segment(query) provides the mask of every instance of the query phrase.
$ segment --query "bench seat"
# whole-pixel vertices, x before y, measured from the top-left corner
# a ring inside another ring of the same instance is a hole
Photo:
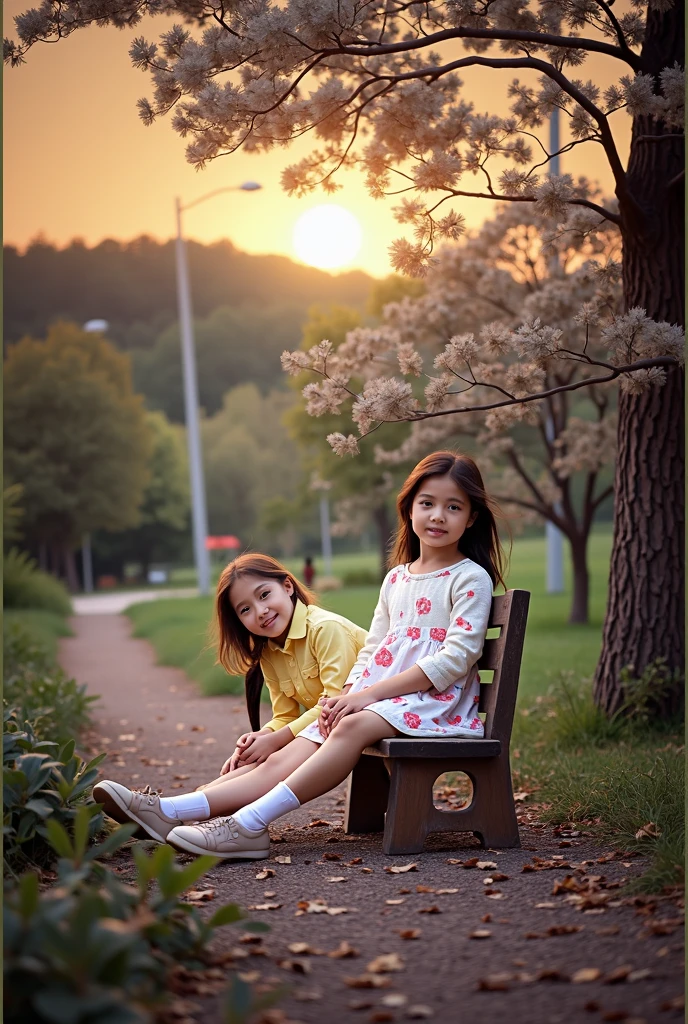
[[[501,752],[501,744],[499,740],[479,738],[472,739],[467,737],[458,739],[424,738],[399,737],[381,740],[378,745],[365,748],[363,753],[370,756],[404,758],[421,758],[426,759],[453,758],[498,757]]]

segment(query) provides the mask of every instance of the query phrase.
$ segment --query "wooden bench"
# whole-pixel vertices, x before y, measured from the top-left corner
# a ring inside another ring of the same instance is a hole
[[[493,670],[493,681],[481,682],[479,710],[485,713],[485,737],[448,739],[399,737],[380,741],[376,746],[366,748],[349,779],[344,829],[346,833],[384,832],[383,849],[386,854],[408,854],[420,852],[428,835],[434,832],[473,832],[485,846],[508,848],[518,847],[520,843],[511,782],[509,749],[530,595],[527,591],[512,590],[493,598],[489,628],[500,627],[499,637],[487,639],[478,666],[481,671]],[[433,783],[445,772],[463,772],[472,780],[471,802],[461,810],[447,811],[436,808],[433,801]]]

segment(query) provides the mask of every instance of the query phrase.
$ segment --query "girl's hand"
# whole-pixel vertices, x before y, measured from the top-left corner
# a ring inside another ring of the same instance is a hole
[[[220,775],[226,774],[241,766],[243,752],[250,746],[254,739],[258,734],[254,732],[242,734],[237,741],[235,749],[232,755],[224,762]]]
[[[254,733],[250,744],[245,747],[241,753],[240,758],[241,765],[252,764],[256,765],[264,762],[271,754],[285,746],[285,736],[279,734],[284,733],[284,729],[279,730]]]
[[[323,704],[320,728],[321,734],[327,736],[345,716],[365,709],[374,699],[364,691],[359,691],[335,698],[327,698]]]

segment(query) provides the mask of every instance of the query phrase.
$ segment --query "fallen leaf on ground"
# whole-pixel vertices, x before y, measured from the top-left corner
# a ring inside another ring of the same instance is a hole
[[[348,987],[357,988],[378,988],[389,987],[391,980],[388,976],[377,974],[365,974],[354,977],[345,977],[344,982]]]
[[[457,888],[446,888],[442,889],[438,889],[434,892],[438,895],[451,894],[455,894],[461,891]]]
[[[337,861],[342,859],[340,854],[325,852],[322,856],[322,861]]]
[[[647,968],[643,968],[631,972],[626,978],[627,982],[632,983],[643,980],[651,976],[651,971]]]
[[[394,1013],[389,1010],[381,1009],[373,1012],[368,1019],[373,1024],[389,1024],[395,1020]]]
[[[567,982],[570,980],[568,975],[556,968],[546,968],[538,971],[535,980],[540,981]]]
[[[381,1004],[388,1007],[403,1007],[408,1001],[407,996],[402,993],[388,993],[381,997]]]
[[[497,868],[496,862],[490,861],[477,861],[475,866],[480,870],[489,870]]]
[[[632,965],[624,964],[614,969],[604,977],[603,982],[605,984],[616,984],[626,980],[633,970]]]
[[[359,865],[359,864],[363,863],[363,858],[361,857],[356,857],[351,859],[351,860],[347,862],[349,866]],[[333,855],[336,856],[340,856],[338,855]]]
[[[359,956],[359,951],[344,939],[337,948],[327,953],[327,956],[334,959],[353,958]]]
[[[270,902],[266,903],[249,906],[247,909],[251,910],[262,911],[276,910],[282,907],[282,903],[273,903]]]
[[[350,912],[349,908],[339,907],[330,907],[322,900],[300,900],[297,905],[297,914],[310,913],[323,913],[334,916]]]
[[[469,934],[469,938],[474,939],[480,940],[485,939],[491,937],[492,933],[489,929],[476,929]]]
[[[649,822],[644,825],[636,832],[635,837],[638,840],[646,838],[657,838],[661,835],[661,831],[655,822]]]
[[[324,819],[316,819],[309,822],[308,826],[309,828],[318,827],[331,827],[332,823]]]
[[[347,877],[343,876],[336,876],[326,879],[330,883],[339,883],[348,881]]]
[[[419,909],[418,913],[434,914],[438,914],[442,912],[437,905],[433,905],[429,907]]]
[[[529,793],[525,791],[518,791],[513,794],[513,798],[515,803],[522,802],[528,799]]]
[[[276,863],[285,864],[292,864],[291,855],[279,855],[274,858]]]
[[[305,942],[296,942],[288,945],[288,950],[295,955],[323,955],[324,951],[311,946]]]
[[[276,892],[274,891],[264,891],[264,897],[268,899],[272,899],[275,895],[276,897]]]
[[[275,873],[274,869],[269,868],[265,868],[257,873],[255,876],[255,880],[264,880],[268,878],[275,877]]]
[[[404,903],[406,899],[402,898],[398,898],[400,899],[388,899],[384,901],[388,905],[399,905]]]
[[[174,773],[173,778],[177,780],[187,780],[190,778],[190,774],[175,774]]]
[[[277,966],[284,970],[292,971],[296,973],[304,975],[310,973],[312,969],[310,964],[308,961],[296,959],[286,959],[277,961]]]
[[[514,977],[511,973],[501,972],[488,975],[483,978],[479,979],[477,987],[479,991],[509,991],[510,982],[514,981]]]
[[[446,861],[447,864],[455,865],[459,865],[463,863],[462,860],[455,858],[448,858]]]
[[[407,940],[412,940],[420,938],[422,933],[421,929],[416,929],[413,928],[409,929],[402,929],[398,933],[402,939]]]
[[[486,914],[481,917],[481,921],[484,923],[488,923],[492,921],[492,915],[488,913],[489,914]]]
[[[368,867],[364,867],[360,869],[361,873],[365,873],[368,874],[373,873],[373,869],[372,869]]]
[[[136,735],[133,733],[129,733],[125,734],[118,735],[118,740],[125,742],[129,741],[130,742],[136,740]]]
[[[664,1001],[660,1006],[661,1012],[666,1012],[674,1010],[679,1011],[684,1009],[685,1003],[685,998],[683,994],[680,994],[672,999]]]
[[[417,871],[417,863],[413,862],[405,865],[392,865],[384,867],[384,871],[388,873],[395,874],[405,873],[411,871]]]
[[[375,1004],[370,1000],[360,999],[358,1000],[353,1000],[348,1003],[348,1007],[353,1010],[359,1011],[372,1008]]]
[[[544,902],[542,903],[536,903],[535,906],[536,909],[557,909],[558,904],[551,902]]]
[[[189,902],[205,902],[214,899],[216,894],[214,889],[210,888],[203,890],[189,890],[185,895],[184,899]]]
[[[602,973],[600,969],[591,967],[589,968],[582,968],[574,972],[571,978],[571,982],[575,984],[587,983],[596,981],[601,977]]]
[[[416,885],[416,893],[430,893],[435,894],[435,889],[431,887],[424,885]]]
[[[485,895],[489,898],[495,900],[499,900],[504,899],[507,897],[498,890],[485,889]]]
[[[213,744],[217,743],[217,739],[210,737],[203,739],[203,744]]]
[[[252,984],[260,980],[260,971],[251,971],[249,972],[244,972],[237,975],[240,979],[248,984]]]
[[[405,1014],[406,1017],[412,1019],[428,1019],[435,1015],[431,1007],[421,1004],[417,1004],[409,1007]]]
[[[367,971],[374,974],[401,971],[405,969],[405,965],[403,960],[397,953],[390,953],[378,956],[367,965]]]
[[[191,725],[190,729],[194,732],[201,732],[201,733],[206,731],[206,727],[202,725]]]

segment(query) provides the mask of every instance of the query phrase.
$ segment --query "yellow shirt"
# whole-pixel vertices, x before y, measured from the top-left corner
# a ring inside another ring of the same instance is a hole
[[[337,695],[345,684],[359,652],[366,642],[367,632],[346,618],[314,605],[305,605],[297,599],[291,625],[283,649],[269,640],[264,650],[260,662],[272,704],[273,719],[262,727],[275,731],[288,725],[295,736],[320,716],[319,697]],[[308,709],[300,715],[300,705]]]

